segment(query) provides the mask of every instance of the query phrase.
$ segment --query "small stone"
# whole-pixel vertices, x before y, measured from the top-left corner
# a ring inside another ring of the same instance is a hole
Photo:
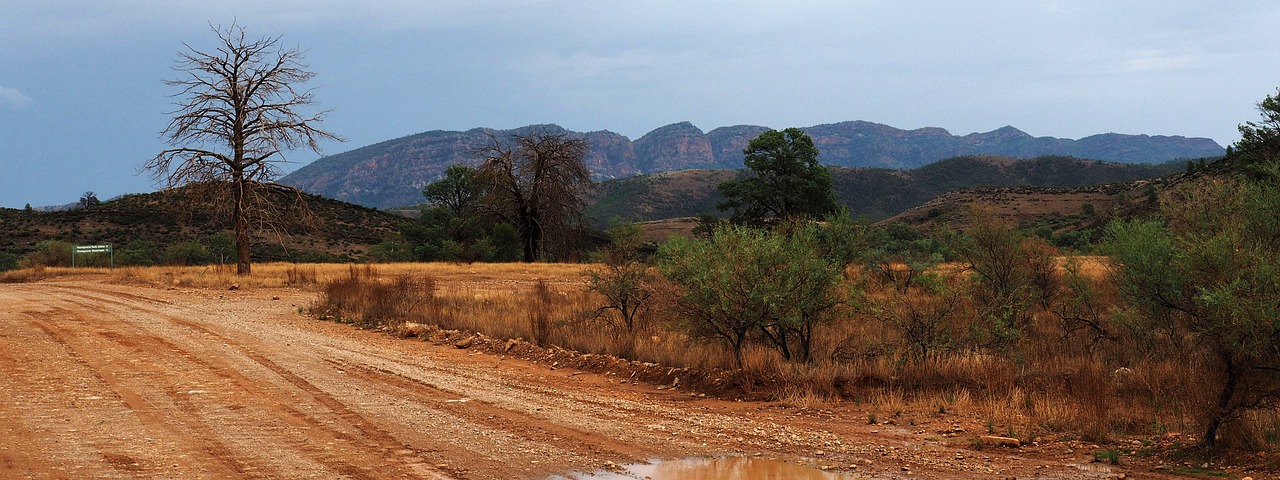
[[[240,286],[237,282],[236,284],[231,284],[228,288],[228,290],[233,290],[231,291],[237,290],[241,287]]]
[[[824,451],[820,450],[819,450],[815,452],[816,457],[817,456],[822,456],[826,453]]]
[[[272,299],[273,301],[277,301],[281,299],[280,298],[277,294],[277,296],[273,296]]]
[[[461,340],[460,340],[454,344],[455,347],[461,349],[465,349],[469,348],[474,345],[475,341],[475,336],[470,336]]]

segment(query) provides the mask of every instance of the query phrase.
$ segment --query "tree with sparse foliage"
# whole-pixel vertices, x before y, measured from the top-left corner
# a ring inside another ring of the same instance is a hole
[[[601,251],[600,265],[584,272],[587,288],[600,294],[607,302],[593,313],[594,318],[603,319],[620,331],[633,332],[640,326],[642,315],[651,305],[654,295],[653,284],[656,278],[652,265],[646,262],[642,250],[641,228],[633,222],[613,225],[608,231],[612,243]]]
[[[525,135],[513,135],[508,143],[492,137],[492,143],[476,151],[484,159],[477,176],[480,187],[485,193],[481,205],[486,212],[515,227],[520,237],[524,262],[533,262],[543,258],[549,253],[567,253],[572,235],[582,223],[582,212],[586,205],[584,197],[592,182],[584,160],[589,147],[585,140],[564,135],[538,132]]]
[[[179,88],[173,118],[162,135],[173,148],[163,150],[143,166],[168,187],[191,186],[193,198],[214,199],[216,209],[230,212],[236,239],[237,274],[250,274],[250,231],[276,227],[283,217],[278,205],[269,198],[277,193],[290,193],[296,206],[302,207],[301,193],[294,188],[272,181],[281,174],[278,165],[285,162],[284,152],[303,147],[319,153],[319,141],[341,139],[318,126],[326,112],[306,113],[304,109],[315,104],[312,91],[297,88],[315,75],[302,63],[304,52],[296,48],[281,48],[279,37],[249,38],[244,28],[233,24],[230,28],[213,28],[220,42],[213,50],[199,50],[193,47],[180,54],[174,69],[181,74],[166,84]]]
[[[798,128],[788,128],[782,131],[770,130],[751,140],[744,152],[744,163],[749,171],[746,178],[722,182],[718,188],[725,201],[716,206],[721,210],[731,210],[733,223],[759,225],[779,219],[796,217],[817,218],[836,213],[838,206],[832,188],[832,182],[829,170],[817,161],[818,151],[811,137]]]
[[[96,206],[101,203],[94,192],[90,191],[86,191],[80,198],[77,205],[81,208],[88,208]]]

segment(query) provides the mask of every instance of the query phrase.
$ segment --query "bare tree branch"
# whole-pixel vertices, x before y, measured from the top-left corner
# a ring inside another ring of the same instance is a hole
[[[161,135],[173,148],[164,150],[142,166],[168,188],[197,184],[202,193],[215,193],[226,202],[234,224],[239,275],[250,273],[249,231],[279,230],[283,211],[267,197],[267,192],[284,190],[294,194],[296,205],[302,205],[300,191],[271,181],[281,173],[277,164],[287,162],[284,152],[303,147],[319,153],[319,141],[343,139],[318,127],[328,111],[305,115],[302,110],[316,103],[311,90],[299,90],[294,87],[315,77],[302,62],[304,51],[279,47],[279,37],[248,38],[245,28],[234,24],[226,29],[211,26],[221,43],[211,51],[203,51],[186,44],[174,66],[181,75],[164,83],[178,88],[171,121]]]
[[[584,193],[591,184],[590,173],[583,161],[589,147],[585,140],[564,135],[541,132],[527,135],[514,135],[509,143],[504,143],[490,133],[491,143],[475,151],[483,160],[476,179],[487,193],[482,207],[498,218],[513,225],[521,236],[525,262],[540,260],[547,252],[564,252],[570,240],[570,232],[582,223],[582,211],[585,207]]]

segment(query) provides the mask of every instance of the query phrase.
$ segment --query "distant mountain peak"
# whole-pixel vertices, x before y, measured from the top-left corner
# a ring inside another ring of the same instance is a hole
[[[421,203],[421,188],[439,178],[450,164],[476,165],[475,148],[488,142],[488,135],[500,136],[536,132],[573,135],[590,143],[586,164],[596,178],[618,178],[673,170],[696,169],[742,169],[743,150],[750,140],[770,128],[756,125],[723,126],[706,132],[686,120],[658,128],[635,140],[606,130],[584,133],[571,131],[555,124],[538,124],[507,130],[476,128],[464,132],[436,130],[390,140],[320,159],[284,177],[281,182],[324,196],[373,207],[386,208]],[[1018,158],[1058,155],[1126,163],[1160,163],[1175,159],[1209,157],[1224,154],[1224,149],[1211,139],[1105,133],[1076,140],[1033,136],[1009,125],[989,132],[957,136],[938,126],[907,130],[868,121],[855,120],[801,128],[814,138],[822,163],[835,166],[911,169],[952,157],[979,155],[995,155]]]
[[[642,139],[647,137],[654,136],[679,135],[705,135],[703,131],[689,121],[683,121],[681,122],[673,123],[656,129],[641,137]]]

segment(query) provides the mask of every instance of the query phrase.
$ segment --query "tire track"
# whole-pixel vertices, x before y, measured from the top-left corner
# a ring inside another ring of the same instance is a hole
[[[72,291],[67,296],[79,298],[72,303],[104,302],[132,312],[143,311],[150,320],[162,319],[180,327],[207,335],[213,339],[225,342],[223,350],[230,348],[264,369],[273,373],[294,390],[305,393],[316,404],[321,405],[346,425],[336,425],[322,420],[291,405],[258,401],[257,407],[285,414],[276,416],[297,429],[305,431],[309,441],[296,445],[308,457],[335,472],[355,479],[395,477],[445,478],[419,464],[401,461],[405,456],[403,444],[332,396],[288,370],[249,348],[234,344],[230,339],[191,321],[157,310],[147,309],[131,303]],[[233,397],[248,400],[287,397],[286,389],[251,379],[230,365],[214,363],[207,358],[220,358],[222,352],[194,352],[135,326],[126,336],[118,332],[123,325],[111,325],[114,330],[100,330],[99,334],[138,355],[154,355],[159,352],[173,352],[166,357],[179,358],[198,367],[204,372],[230,382],[240,391]],[[188,395],[170,388],[169,397],[188,414],[198,418],[200,413],[194,407]],[[343,443],[342,453],[333,453],[317,446]],[[155,368],[152,375],[161,376],[166,372]],[[161,302],[147,301],[149,305],[166,305]],[[340,426],[350,427],[351,433],[343,431]]]

